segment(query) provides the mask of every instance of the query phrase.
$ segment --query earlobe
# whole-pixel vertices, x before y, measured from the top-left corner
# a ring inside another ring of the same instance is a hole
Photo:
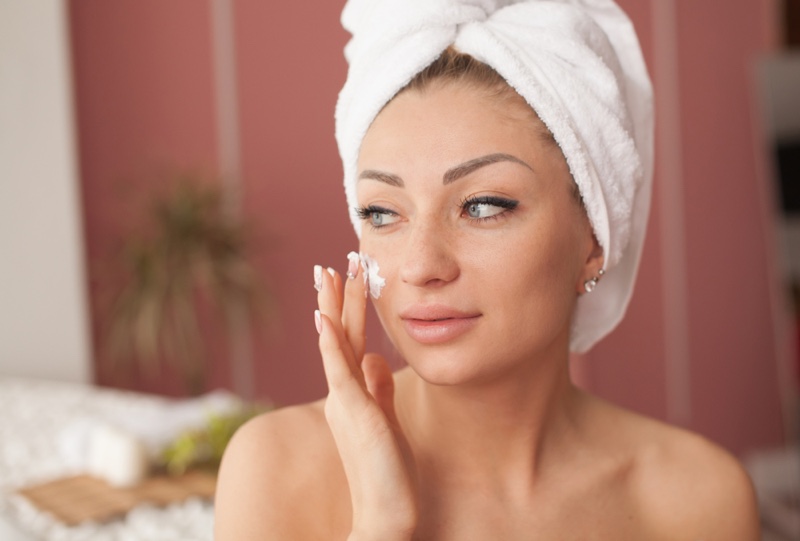
[[[583,288],[585,293],[589,293],[593,291],[602,277],[606,272],[601,268],[596,275],[584,281]]]
[[[604,266],[604,252],[602,248],[593,233],[591,237],[592,245],[584,265],[584,271],[578,284],[576,284],[576,288],[579,294],[589,293],[594,290],[605,273]]]

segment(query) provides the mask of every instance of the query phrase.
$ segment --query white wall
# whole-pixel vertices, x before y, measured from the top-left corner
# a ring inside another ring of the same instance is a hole
[[[90,381],[91,369],[76,156],[67,17],[65,0],[0,0],[0,375],[32,376],[75,381]]]

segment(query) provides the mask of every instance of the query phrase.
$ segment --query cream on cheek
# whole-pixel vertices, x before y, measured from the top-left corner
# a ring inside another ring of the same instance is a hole
[[[386,279],[380,275],[380,267],[377,261],[365,253],[359,253],[365,282],[367,284],[369,293],[374,300],[380,298],[382,291],[386,284]]]

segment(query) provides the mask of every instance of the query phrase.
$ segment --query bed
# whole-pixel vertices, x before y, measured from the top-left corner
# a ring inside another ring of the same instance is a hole
[[[74,526],[67,526],[36,507],[18,492],[20,488],[82,473],[80,450],[76,446],[78,427],[93,423],[125,423],[130,426],[150,424],[150,438],[166,438],[189,418],[205,415],[210,408],[226,407],[236,401],[232,395],[216,394],[213,400],[176,401],[160,397],[78,384],[6,377],[0,376],[0,507],[0,538],[4,541],[62,541],[100,539],[107,541],[154,541],[165,540],[210,541],[213,537],[213,503],[207,499],[193,498],[162,508],[149,504],[139,505],[124,516],[104,523],[87,522]],[[161,433],[151,431],[154,426],[161,427]]]

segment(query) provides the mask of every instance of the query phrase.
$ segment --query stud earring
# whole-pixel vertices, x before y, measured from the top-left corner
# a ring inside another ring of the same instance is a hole
[[[584,288],[586,293],[592,292],[596,287],[599,281],[606,272],[601,268],[598,272],[598,276],[593,277],[589,279],[584,282]]]

